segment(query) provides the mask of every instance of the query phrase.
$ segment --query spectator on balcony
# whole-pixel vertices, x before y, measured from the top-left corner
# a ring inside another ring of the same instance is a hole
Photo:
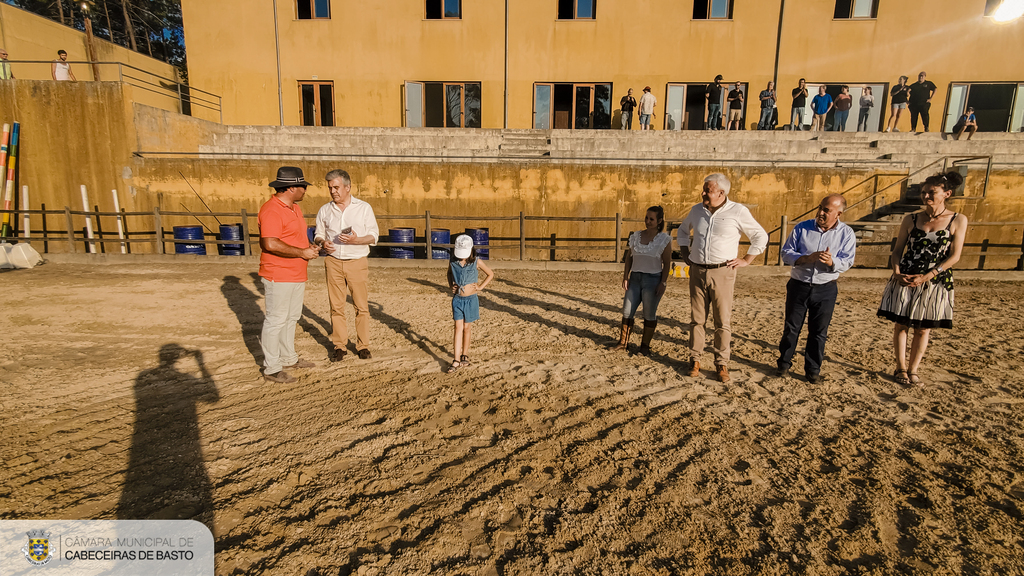
[[[841,88],[841,93],[834,99],[835,111],[833,123],[833,131],[845,131],[845,127],[849,116],[849,112],[852,107],[852,98],[849,93],[849,86],[843,85]]]
[[[706,127],[709,130],[718,130],[720,126],[722,114],[722,92],[723,88],[721,84],[723,76],[718,74],[714,79],[714,83],[707,85],[705,93],[708,113]]]
[[[741,83],[736,81],[734,89],[730,91],[728,95],[729,109],[729,119],[728,130],[737,130],[741,129],[744,104],[744,94],[741,88]]]
[[[977,122],[973,107],[968,107],[965,113],[960,118],[953,128],[952,131],[958,141],[966,130],[968,134],[967,140],[969,141],[977,130]]]
[[[632,96],[633,92],[633,88],[629,88],[626,96],[625,96],[620,100],[621,114],[621,130],[632,130],[632,119],[633,111],[637,106],[637,100]]]
[[[8,52],[4,48],[0,47],[0,80],[15,79],[9,62],[7,62],[8,58]]]
[[[51,74],[54,81],[77,81],[69,63],[67,63],[67,52],[63,50],[58,50],[58,59],[53,61],[51,67]]]
[[[893,87],[890,92],[891,100],[891,113],[886,132],[898,132],[898,122],[903,110],[907,109],[909,97],[909,88],[906,84],[909,78],[906,76],[901,76],[898,81],[898,85]]]
[[[639,102],[639,117],[641,130],[650,130],[651,117],[655,116],[654,109],[657,102],[655,97],[651,92],[650,86],[645,86],[643,94]]]
[[[762,90],[759,95],[761,110],[760,119],[758,125],[758,130],[771,130],[772,118],[776,106],[777,96],[775,88],[775,82],[769,81],[765,90]]]
[[[871,86],[865,86],[859,101],[860,107],[857,131],[868,131],[868,125],[871,108],[874,108],[874,100]]]
[[[937,88],[935,84],[926,79],[926,73],[923,71],[919,74],[918,81],[909,86],[909,92],[908,105],[911,116],[911,130],[917,132],[918,116],[920,115],[923,124],[924,132],[929,132],[929,112],[932,98]]]
[[[832,97],[826,93],[826,85],[821,85],[817,94],[812,100],[811,104],[814,115],[812,122],[812,131],[823,131],[825,126],[825,120],[828,112],[834,107],[834,103]]]
[[[805,78],[799,79],[799,86],[792,91],[793,100],[791,118],[791,130],[803,130],[803,118],[806,105],[806,99],[808,95]]]

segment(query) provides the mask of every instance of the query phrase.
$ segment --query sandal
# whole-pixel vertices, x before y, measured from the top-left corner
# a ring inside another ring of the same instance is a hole
[[[460,361],[461,367],[469,367],[470,365],[470,360],[468,356],[464,355],[462,355]]]
[[[917,387],[922,387],[924,386],[918,374],[910,372],[908,375],[909,379],[909,383]]]
[[[903,386],[908,386],[912,383],[906,369],[897,369],[893,373],[894,380],[899,384]]]
[[[454,360],[449,367],[448,366],[447,373],[449,374],[453,373],[463,366],[458,360]]]

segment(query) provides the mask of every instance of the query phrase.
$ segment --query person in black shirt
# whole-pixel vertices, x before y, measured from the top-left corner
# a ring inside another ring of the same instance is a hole
[[[726,130],[739,130],[742,126],[742,119],[744,104],[744,96],[740,82],[736,82],[735,88],[728,93],[729,111],[729,122]]]
[[[630,88],[625,96],[620,100],[621,114],[621,128],[624,130],[632,130],[632,115],[633,109],[638,105],[636,100],[632,95],[634,89]]]
[[[886,132],[899,131],[897,126],[902,110],[907,108],[909,95],[909,86],[907,86],[908,76],[900,76],[898,85],[893,87],[890,92],[891,100],[891,113]]]
[[[707,130],[719,130],[722,116],[722,101],[721,97],[723,88],[721,82],[723,78],[722,75],[717,75],[714,80],[714,83],[708,85],[705,92],[708,110],[707,125]]]
[[[909,108],[911,116],[911,130],[917,132],[918,115],[920,115],[925,133],[929,131],[929,112],[931,100],[937,88],[935,84],[930,81],[926,80],[926,74],[923,70],[919,75],[917,82],[909,86]]]
[[[799,82],[799,86],[792,91],[793,101],[791,119],[791,130],[803,130],[803,118],[806,105],[806,99],[808,95],[808,91],[806,87],[806,81],[802,77]]]

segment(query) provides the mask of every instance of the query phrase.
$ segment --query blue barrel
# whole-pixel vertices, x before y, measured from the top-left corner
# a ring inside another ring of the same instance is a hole
[[[464,233],[473,239],[474,246],[476,249],[476,254],[478,258],[485,260],[489,260],[489,250],[486,248],[481,248],[481,246],[489,246],[489,228],[475,228],[471,229],[466,229]]]
[[[389,229],[389,240],[393,243],[406,243],[411,245],[415,240],[415,228],[397,228],[395,229]],[[390,257],[396,259],[414,259],[414,251],[412,245],[408,248],[390,247]]]
[[[223,241],[230,240],[234,240],[243,241],[243,232],[241,224],[230,224],[228,225],[220,225],[219,231],[220,231],[219,239]],[[234,256],[239,256],[244,255],[244,248],[243,244],[219,244],[219,252],[221,255]]]
[[[308,241],[310,246],[312,246],[315,238],[316,226],[307,226],[307,235]]]
[[[449,229],[433,229],[431,232],[431,240],[432,244],[451,244],[451,235]],[[438,259],[447,260],[450,256],[450,252],[448,249],[440,248],[433,248],[432,251],[431,259]]]
[[[203,226],[173,226],[173,236],[175,240],[204,240]],[[193,254],[206,255],[206,244],[175,243],[175,253],[180,254]]]

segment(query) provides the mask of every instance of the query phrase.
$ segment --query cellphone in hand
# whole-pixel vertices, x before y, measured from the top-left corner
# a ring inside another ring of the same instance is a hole
[[[352,227],[350,226],[345,228],[340,231],[341,234],[351,234],[352,232]]]

